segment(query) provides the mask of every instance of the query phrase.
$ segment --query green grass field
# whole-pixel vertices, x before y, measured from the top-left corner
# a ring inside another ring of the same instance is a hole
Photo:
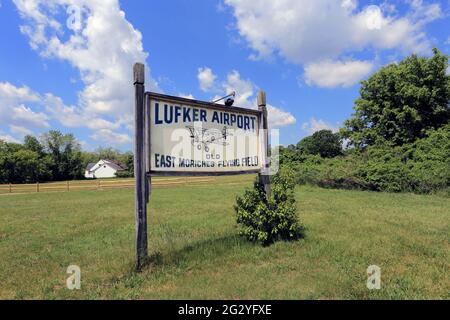
[[[296,190],[299,217],[305,228],[305,238],[297,242],[280,242],[265,248],[248,242],[238,237],[233,208],[235,197],[251,184],[248,178],[233,184],[156,189],[153,193],[149,213],[149,247],[153,262],[140,274],[133,273],[134,241],[133,190],[81,191],[0,196],[0,299],[11,299],[224,299],[449,299],[449,268],[450,200],[446,198],[405,194],[389,194],[349,191],[326,190],[310,187],[301,187]],[[380,266],[382,274],[382,290],[369,291],[366,286],[366,268],[374,264]],[[69,291],[66,287],[67,267],[73,264],[80,266],[82,273],[82,290]]]

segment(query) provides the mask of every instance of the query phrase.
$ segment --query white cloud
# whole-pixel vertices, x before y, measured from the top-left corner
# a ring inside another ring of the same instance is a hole
[[[212,71],[210,68],[205,67],[203,68],[199,68],[198,71],[197,78],[199,82],[200,88],[202,91],[206,92],[210,90],[214,87],[215,79],[216,81],[217,77]]]
[[[302,129],[307,132],[308,132],[309,136],[316,132],[322,130],[330,130],[334,132],[337,132],[338,130],[337,126],[334,126],[321,119],[317,119],[313,117],[309,121],[302,124]]]
[[[341,7],[351,12],[351,11],[355,10],[358,4],[356,0],[342,0],[341,3]]]
[[[367,76],[372,70],[374,66],[372,62],[368,61],[332,61],[329,60],[320,62],[307,64],[305,67],[305,82],[309,85],[315,85],[321,87],[331,88],[338,87],[349,87],[357,83],[361,79]]]
[[[20,105],[12,108],[12,119],[17,121],[23,123],[29,124],[35,127],[47,128],[50,127],[48,121],[49,119],[47,115],[41,112],[35,112],[29,108],[24,105]]]
[[[180,97],[193,100],[196,98],[191,94],[186,94],[180,93],[179,96]]]
[[[90,136],[93,139],[97,141],[103,141],[107,142],[111,145],[123,145],[130,144],[132,141],[131,137],[127,134],[114,132],[112,130],[106,129],[100,129],[102,130],[97,130],[96,133]]]
[[[256,104],[249,100],[254,94],[255,88],[254,84],[250,80],[246,80],[242,79],[238,71],[234,70],[227,75],[227,81],[222,84],[226,94],[230,94],[234,91],[236,92],[235,105],[239,107],[254,107]]]
[[[41,103],[41,96],[26,86],[18,87],[6,82],[0,82],[0,124],[6,124],[14,126],[30,127],[35,128],[47,128],[50,126],[48,121],[49,117],[43,112],[34,111],[29,105],[35,105]]]
[[[449,75],[450,75],[450,65],[446,70],[446,74]]]
[[[381,8],[372,6],[365,7],[358,11],[356,1],[316,0],[280,0],[276,1],[268,0],[253,1],[249,0],[225,0],[225,3],[233,8],[239,33],[257,53],[260,58],[266,58],[277,52],[288,61],[300,64],[335,58],[342,54],[367,48],[386,49],[399,49],[409,52],[413,51],[422,52],[431,46],[422,29],[422,25],[440,17],[437,13],[440,9],[439,5],[435,4],[424,5],[421,1],[412,1],[410,14],[402,17],[390,16],[383,12]]]
[[[396,4],[391,3],[386,0],[381,4],[380,5],[381,10],[387,14],[395,14],[397,13],[397,9],[395,5]]]
[[[21,141],[17,139],[10,135],[0,135],[0,140],[10,143],[20,143]]]
[[[355,0],[262,0],[258,1],[246,0],[225,0],[225,3],[233,9],[237,29],[240,35],[255,52],[250,58],[257,59],[270,59],[277,55],[289,62],[302,66],[314,65],[323,61],[343,61],[345,56],[351,56],[355,53],[370,49],[377,51],[394,49],[404,54],[429,52],[432,44],[426,35],[424,26],[428,23],[442,17],[441,6],[435,3],[425,3],[420,0],[413,0],[408,2],[409,6],[407,12],[402,15],[398,14],[395,7],[385,2],[379,6],[362,6]],[[352,65],[362,67],[367,71],[368,65]],[[360,80],[352,78],[353,82]],[[359,74],[365,75],[361,70]]]
[[[366,26],[368,30],[380,30],[382,27],[386,25],[386,22],[383,16],[383,14],[380,7],[375,5],[371,5],[366,8],[362,13],[361,19],[365,21]]]
[[[10,131],[14,134],[19,135],[17,136],[23,137],[27,135],[33,135],[34,133],[33,131],[25,127],[14,125],[10,125]]]
[[[247,79],[242,79],[240,73],[234,69],[227,76],[226,80],[221,83],[222,90],[223,94],[229,94],[234,91],[236,92],[235,102],[234,105],[238,107],[257,109],[257,103],[255,95],[258,89],[254,83]],[[269,124],[270,128],[279,128],[294,124],[296,123],[296,119],[291,113],[284,111],[272,105],[268,104],[267,105]],[[218,94],[213,100],[221,98]]]
[[[17,87],[7,82],[0,82],[0,97],[5,100],[17,100],[25,102],[34,102],[39,101],[40,98],[38,94],[34,92],[29,88],[25,86],[21,87]]]
[[[120,128],[120,123],[106,120],[101,117],[91,114],[83,113],[80,109],[75,106],[66,106],[61,98],[57,97],[52,94],[46,94],[43,99],[43,104],[45,104],[48,113],[50,114],[62,124],[63,126],[71,128],[82,127],[86,127],[93,130],[104,129],[116,129]]]
[[[429,1],[425,4],[423,0],[410,0],[409,2],[413,11],[409,15],[412,20],[417,21],[418,24],[423,25],[427,23],[431,22],[444,16],[440,4],[436,3],[429,3]]]
[[[291,113],[282,110],[269,104],[267,106],[269,122],[269,126],[272,128],[279,128],[284,127],[295,124],[296,123],[296,119]]]
[[[50,128],[50,119],[57,119],[62,125],[70,128],[81,127],[86,127],[95,131],[104,129],[111,130],[120,129],[121,124],[118,122],[109,121],[94,114],[90,114],[82,113],[80,109],[74,106],[67,106],[63,103],[62,99],[49,93],[42,95],[25,86],[21,87],[17,87],[9,83],[0,83],[0,124],[8,124],[12,134],[22,137],[27,134],[33,134],[33,129],[45,129]],[[124,140],[120,133],[113,132],[112,136],[119,135],[120,141]],[[45,114],[43,111],[35,111],[38,107],[45,110]],[[111,142],[111,140],[106,140],[103,142]],[[96,136],[101,137],[102,135]]]
[[[85,86],[79,94],[79,103],[74,106],[65,106],[62,100],[49,94],[44,99],[51,102],[48,111],[64,125],[71,127],[83,126],[96,130],[106,129],[111,130],[119,127],[130,128],[133,123],[133,114],[132,67],[135,62],[146,62],[148,54],[143,49],[142,34],[129,23],[117,0],[13,0],[24,20],[21,30],[29,39],[31,47],[43,57],[63,60],[68,62],[80,72],[81,80]],[[72,30],[66,29],[66,21],[69,17],[66,11],[70,5],[76,5],[81,9],[82,19],[79,30]],[[157,84],[151,77],[147,68],[146,86],[149,90],[160,91]],[[99,133],[97,137],[105,136]]]

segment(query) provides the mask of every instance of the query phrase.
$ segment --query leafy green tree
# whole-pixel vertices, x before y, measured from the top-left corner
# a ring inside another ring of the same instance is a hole
[[[53,130],[43,135],[43,141],[44,149],[49,156],[49,166],[54,180],[58,181],[76,179],[82,177],[83,167],[81,151],[81,147],[72,134],[63,135],[60,131]]]
[[[18,152],[19,152],[25,149],[22,145],[15,143],[11,143],[5,142],[0,140],[0,178],[2,183],[7,183],[20,182],[15,177],[15,165],[13,155]]]
[[[303,158],[301,153],[299,152],[295,146],[291,145],[287,147],[288,148],[281,146],[279,148],[279,157],[280,165],[282,165],[301,162]]]
[[[396,146],[400,146],[406,143],[411,143],[425,136],[427,131],[441,127],[449,122],[450,116],[449,104],[450,100],[450,76],[446,74],[449,56],[442,54],[438,49],[434,49],[432,57],[428,58],[412,55],[399,63],[386,66],[362,83],[359,98],[356,102],[354,116],[345,123],[345,127],[342,131],[343,136],[349,139],[351,144],[359,148],[387,141]]]
[[[2,140],[0,140],[0,183],[4,183],[8,182],[7,159],[7,155],[8,147],[6,142]]]
[[[45,156],[44,155],[44,148],[37,138],[33,136],[29,135],[26,135],[24,139],[24,143],[23,145],[25,149],[32,151],[37,153],[39,157]]]
[[[332,158],[342,154],[342,141],[338,133],[334,133],[330,130],[321,130],[316,132],[311,136],[305,138],[298,143],[297,148],[302,154],[319,155],[325,158]]]
[[[109,148],[98,147],[95,152],[98,156],[98,160],[106,160],[119,161],[119,159],[121,155],[119,151],[113,148],[107,147]]]
[[[126,171],[127,176],[132,177],[134,176],[134,156],[132,152],[126,152],[122,154],[121,153],[117,160],[121,163],[127,166],[127,173]]]
[[[10,182],[15,183],[32,183],[44,180],[44,178],[48,173],[44,163],[42,163],[38,153],[31,150],[23,149],[12,154],[10,160],[12,164],[12,177],[10,178]]]

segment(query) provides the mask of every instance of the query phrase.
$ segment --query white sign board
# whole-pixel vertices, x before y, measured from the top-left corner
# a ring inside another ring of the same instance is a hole
[[[151,94],[147,103],[149,103],[150,127],[150,164],[152,173],[181,174],[212,173],[225,174],[259,172],[263,165],[260,130],[261,113],[257,110],[229,107],[187,99],[155,94]]]

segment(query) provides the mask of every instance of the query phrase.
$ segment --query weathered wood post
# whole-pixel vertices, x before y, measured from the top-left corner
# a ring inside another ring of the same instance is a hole
[[[269,174],[270,162],[269,153],[268,116],[266,104],[266,94],[263,90],[258,93],[257,103],[258,101],[258,108],[261,113],[261,129],[263,130],[261,146],[262,150],[262,158],[263,166],[259,174],[259,180],[262,185],[264,185],[264,189],[267,197],[271,196],[270,176]]]
[[[135,140],[134,157],[135,190],[135,194],[136,244],[136,270],[139,271],[143,265],[148,255],[147,232],[147,202],[146,198],[147,194],[147,181],[145,163],[146,165],[145,134],[145,120],[146,116],[145,107],[145,66],[140,63],[135,63],[134,68],[135,105],[135,133],[134,142]]]
[[[146,181],[145,179],[146,185],[146,203],[148,203],[150,198],[152,184],[151,183],[151,160],[150,162],[151,154],[151,133],[150,129],[151,115],[150,109],[151,103],[150,95],[146,94],[145,99],[145,105],[144,130],[144,135],[145,139],[144,144],[144,155],[145,163]]]

